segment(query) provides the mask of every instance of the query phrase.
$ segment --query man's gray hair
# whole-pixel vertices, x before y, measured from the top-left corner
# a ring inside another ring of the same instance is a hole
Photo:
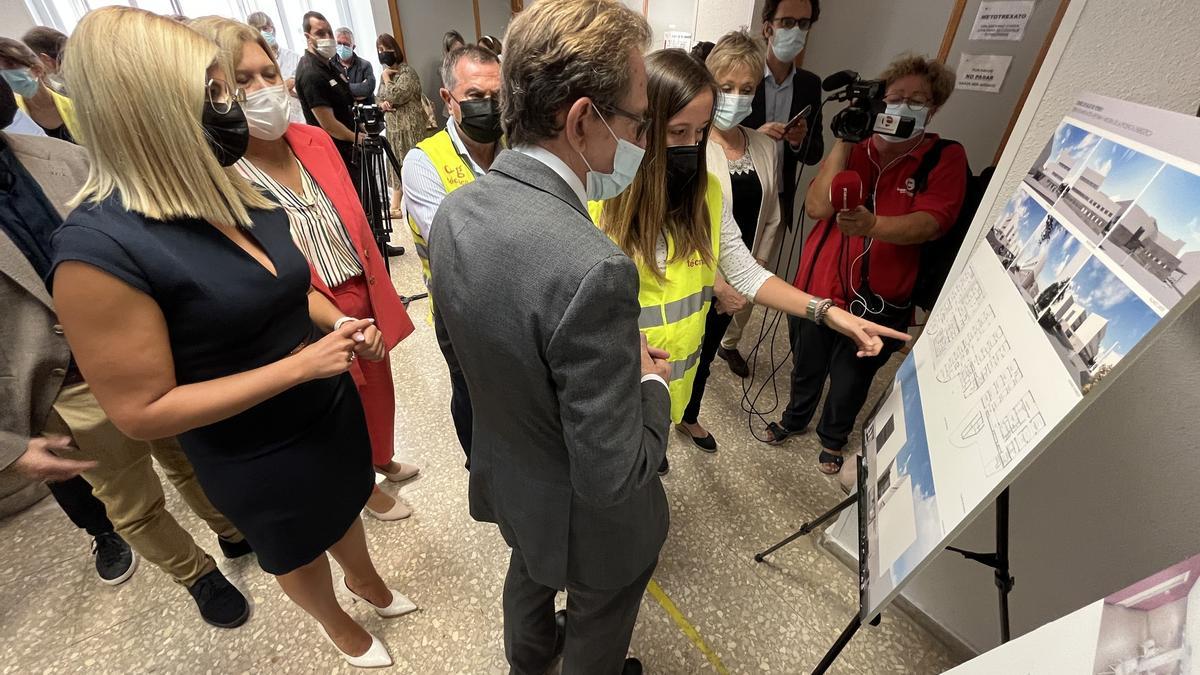
[[[351,29],[348,27],[343,26],[336,29],[334,33],[335,37],[345,36],[349,38],[352,44],[354,43],[354,35]]]
[[[490,50],[474,44],[465,46],[457,48],[449,52],[444,58],[440,71],[443,87],[452,92],[457,85],[456,70],[457,63],[462,59],[466,58],[474,62],[484,64],[500,64],[496,54]]]

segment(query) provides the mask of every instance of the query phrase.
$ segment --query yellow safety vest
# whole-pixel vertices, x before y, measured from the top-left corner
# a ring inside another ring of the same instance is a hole
[[[709,303],[712,299],[716,270],[715,263],[706,265],[698,252],[686,259],[676,259],[673,238],[667,234],[667,264],[664,281],[659,279],[639,261],[639,329],[645,334],[650,345],[669,352],[672,370],[668,386],[670,391],[672,422],[680,422],[690,399],[699,362]],[[710,223],[712,254],[715,262],[719,254],[722,201],[720,185],[716,177],[710,174],[706,197]],[[588,205],[590,216],[597,225],[605,202],[591,201]]]
[[[65,96],[47,87],[57,110],[71,136],[78,145],[83,143],[82,134],[72,100]],[[18,107],[27,114],[29,113],[27,103],[21,95],[14,95]]]
[[[444,129],[418,143],[416,147],[425,152],[433,164],[448,194],[474,181],[475,176],[471,168],[458,153],[447,130]],[[423,279],[428,290],[431,286],[431,271],[429,261],[428,242],[421,234],[418,226],[410,214],[407,219],[412,233],[415,247],[421,262]],[[429,299],[430,318],[433,312],[432,295]]]

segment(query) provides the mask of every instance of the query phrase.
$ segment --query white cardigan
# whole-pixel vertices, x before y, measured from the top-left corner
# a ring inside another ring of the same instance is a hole
[[[778,174],[776,142],[763,133],[744,127],[737,127],[745,132],[748,140],[747,149],[762,187],[762,198],[751,252],[756,259],[770,261],[779,245],[781,216],[778,195]],[[718,178],[724,202],[732,211],[732,194],[728,162],[723,148],[710,137],[706,150],[707,170]]]

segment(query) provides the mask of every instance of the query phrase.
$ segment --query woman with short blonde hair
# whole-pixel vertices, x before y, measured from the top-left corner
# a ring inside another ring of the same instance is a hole
[[[288,122],[287,91],[266,39],[247,25],[223,17],[211,16],[191,20],[188,27],[215,41],[219,49],[217,60],[227,79],[243,91],[250,138],[244,156],[233,165],[236,171],[285,210],[293,240],[312,266],[314,288],[346,315],[374,319],[388,350],[414,330],[400,298],[391,284],[370,284],[367,278],[384,278],[389,275],[352,182],[329,135],[319,127]],[[418,467],[394,461],[395,394],[388,355],[377,361],[358,363],[353,371],[364,408],[376,471],[397,483],[416,476]],[[364,510],[380,520],[401,520],[411,515],[411,508],[376,485]]]
[[[401,595],[387,588],[371,562],[359,514],[374,484],[368,434],[348,370],[357,357],[382,359],[383,341],[370,319],[338,318],[337,308],[311,289],[309,266],[291,241],[286,214],[229,167],[244,153],[249,137],[241,90],[225,80],[215,44],[178,22],[137,9],[108,6],[85,15],[68,44],[64,64],[65,78],[76,100],[91,162],[89,179],[75,201],[80,204],[54,236],[55,256],[51,278],[56,309],[80,368],[112,421],[131,438],[151,439],[177,435],[207,496],[245,534],[265,572],[275,575],[284,592],[315,619],[349,663],[365,667],[391,664],[386,648],[340,608],[332,586],[327,550],[343,566],[346,586],[388,617],[416,608]],[[314,331],[314,326],[333,329],[326,336]]]

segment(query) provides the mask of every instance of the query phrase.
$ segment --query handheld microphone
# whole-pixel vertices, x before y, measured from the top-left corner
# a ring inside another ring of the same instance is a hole
[[[858,73],[852,70],[847,69],[832,74],[826,77],[822,82],[822,89],[827,92],[833,91],[844,88],[858,80]]]
[[[853,210],[864,203],[864,187],[861,177],[857,172],[846,170],[835,175],[830,184],[830,201],[836,213],[837,212]]]

